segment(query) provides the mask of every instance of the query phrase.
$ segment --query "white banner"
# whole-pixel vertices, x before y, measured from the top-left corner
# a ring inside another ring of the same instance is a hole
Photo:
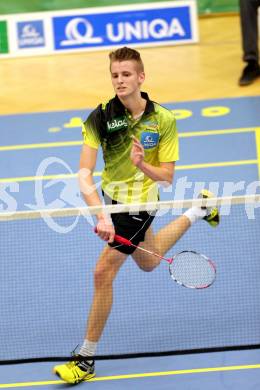
[[[9,15],[0,17],[0,58],[33,55],[40,55],[91,50],[101,50],[115,48],[121,46],[136,46],[140,47],[151,46],[188,44],[198,42],[198,21],[196,1],[191,0],[185,1],[175,1],[146,4],[139,4],[123,6],[103,7],[51,12]]]

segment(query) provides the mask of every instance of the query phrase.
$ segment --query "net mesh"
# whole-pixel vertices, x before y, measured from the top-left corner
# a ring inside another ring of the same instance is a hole
[[[142,272],[129,256],[114,281],[114,301],[112,311],[97,349],[97,358],[127,355],[171,353],[214,348],[238,347],[260,345],[260,247],[259,232],[260,224],[259,197],[251,196],[179,202],[160,202],[146,207],[159,210],[153,224],[153,232],[157,232],[193,204],[221,204],[221,224],[216,228],[211,228],[204,220],[194,224],[191,228],[166,255],[171,256],[182,250],[194,250],[205,254],[213,260],[217,268],[217,279],[209,289],[195,291],[184,288],[173,282],[169,275],[167,262],[163,262],[152,272]],[[97,208],[86,208],[79,210],[55,210],[49,215],[47,211],[31,212],[19,212],[12,214],[0,213],[1,282],[0,286],[1,310],[0,361],[35,359],[66,359],[77,344],[81,344],[85,333],[86,322],[93,295],[93,273],[97,259],[105,244],[93,232],[95,221],[94,214],[101,210]],[[106,206],[108,211],[114,213],[122,210],[122,206]],[[124,212],[130,208],[124,205]]]

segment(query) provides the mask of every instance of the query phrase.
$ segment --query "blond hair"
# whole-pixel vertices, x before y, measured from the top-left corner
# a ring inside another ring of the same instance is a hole
[[[112,62],[119,61],[119,62],[126,61],[134,61],[138,64],[138,69],[140,72],[144,72],[144,65],[139,52],[138,51],[128,47],[123,47],[109,53],[110,65],[110,70]]]

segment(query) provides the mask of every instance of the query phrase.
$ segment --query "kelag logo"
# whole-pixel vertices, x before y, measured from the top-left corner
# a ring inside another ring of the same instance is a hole
[[[44,35],[43,22],[41,21],[37,21],[33,20],[35,21],[19,22],[17,24],[18,46],[21,49],[26,48],[43,47],[45,44],[45,39]]]
[[[81,15],[58,17],[53,17],[53,26],[55,38],[55,50],[63,50],[75,48],[80,48],[134,44],[161,42],[186,41],[192,38],[190,14],[190,8],[187,6],[180,7],[157,9],[135,10],[126,12],[115,12],[111,13]]]

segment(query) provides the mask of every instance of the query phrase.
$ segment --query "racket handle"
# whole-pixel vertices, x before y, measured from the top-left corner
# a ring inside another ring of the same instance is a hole
[[[115,235],[114,238],[114,240],[121,244],[125,245],[130,246],[132,245],[131,241],[119,235]],[[95,227],[94,230],[95,233],[97,233],[97,227]]]
[[[114,238],[115,241],[119,242],[119,243],[124,245],[131,246],[132,244],[133,243],[129,240],[119,235],[115,235]]]

